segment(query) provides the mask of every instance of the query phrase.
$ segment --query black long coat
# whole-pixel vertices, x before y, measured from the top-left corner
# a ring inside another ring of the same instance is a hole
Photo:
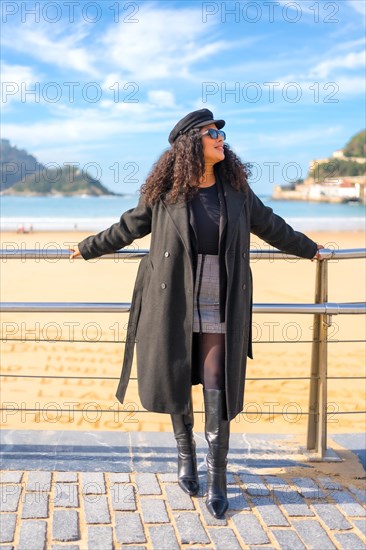
[[[134,348],[136,342],[138,388],[142,405],[148,410],[156,412],[187,414],[191,388],[191,364],[194,284],[197,255],[187,202],[168,204],[162,198],[152,207],[147,206],[141,194],[137,206],[125,212],[117,223],[96,235],[88,237],[78,244],[83,258],[87,260],[120,249],[151,232],[150,252],[140,262],[134,288],[129,319],[122,373],[116,396],[123,403],[130,375]],[[226,320],[225,351],[225,382],[228,419],[232,419],[242,410],[247,356],[252,357],[251,344],[252,282],[249,260],[250,232],[255,234],[273,246],[286,252],[311,259],[317,251],[316,243],[301,233],[295,231],[259,199],[252,190],[238,192],[228,183],[217,179],[219,195],[223,206],[220,224],[220,279],[225,281],[223,312]]]

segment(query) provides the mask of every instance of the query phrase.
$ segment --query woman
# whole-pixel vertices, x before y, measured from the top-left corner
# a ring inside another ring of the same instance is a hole
[[[209,449],[207,456],[208,486],[206,505],[212,516],[222,517],[227,508],[226,469],[229,444],[230,422],[243,408],[246,356],[252,357],[251,338],[252,283],[249,262],[249,245],[251,232],[285,252],[311,259],[317,256],[318,245],[303,234],[296,232],[259,199],[248,186],[249,166],[241,162],[225,143],[224,120],[215,120],[211,111],[203,109],[188,114],[176,124],[169,136],[170,148],[161,155],[143,185],[137,206],[125,212],[117,223],[105,230],[80,242],[72,257],[80,255],[87,260],[122,248],[151,232],[151,250],[140,262],[132,299],[121,378],[116,395],[122,404],[130,375],[134,346],[136,341],[138,389],[142,405],[149,411],[170,413],[178,450],[178,481],[181,488],[190,495],[196,495],[199,490],[196,461],[191,393],[192,384],[202,383],[205,409],[205,434]]]

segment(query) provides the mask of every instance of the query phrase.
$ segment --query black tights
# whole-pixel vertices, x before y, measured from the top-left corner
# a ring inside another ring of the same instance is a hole
[[[193,367],[199,376],[201,383],[205,389],[212,389],[225,390],[225,385],[224,367],[225,363],[225,334],[215,333],[197,333],[193,332],[193,351],[192,355]]]

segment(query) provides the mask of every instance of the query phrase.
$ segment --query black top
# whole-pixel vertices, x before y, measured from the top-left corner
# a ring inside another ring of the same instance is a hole
[[[218,196],[216,183],[208,187],[204,188],[202,187],[198,188],[198,192],[191,201],[190,205],[194,218],[195,228],[197,235],[197,245],[199,254],[207,254],[218,255],[220,212],[220,205]]]

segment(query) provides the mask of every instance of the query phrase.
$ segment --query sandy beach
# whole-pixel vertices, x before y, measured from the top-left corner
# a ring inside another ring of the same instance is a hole
[[[112,412],[123,407],[116,401],[115,394],[123,357],[128,314],[5,313],[2,318],[2,385],[2,406],[9,410],[2,412],[2,427],[7,429],[86,430],[132,430],[171,431],[170,416],[142,411],[137,391],[135,363],[124,408],[130,412]],[[310,363],[313,316],[309,315],[272,315],[256,314],[253,320],[254,360],[248,360],[244,411],[232,423],[232,432],[254,433],[305,434],[308,402]],[[130,302],[139,260],[54,260],[2,260],[1,301],[80,302]],[[328,387],[329,433],[359,432],[364,430],[364,414],[333,414],[342,411],[364,410],[364,380],[341,378],[363,376],[365,360],[365,317],[361,315],[334,316],[329,330],[328,363]],[[314,303],[315,263],[307,260],[285,261],[253,260],[254,303]],[[329,302],[365,302],[365,260],[350,260],[329,262]],[[2,233],[2,248],[66,249],[87,237],[87,233],[40,232],[31,234]],[[360,232],[326,233],[307,233],[310,237],[329,248],[365,248],[365,236]],[[194,386],[194,408],[202,412],[201,386]],[[150,237],[133,242],[132,248],[149,248]],[[251,248],[269,249],[267,245],[252,235]],[[196,414],[195,431],[203,431],[202,414]]]

